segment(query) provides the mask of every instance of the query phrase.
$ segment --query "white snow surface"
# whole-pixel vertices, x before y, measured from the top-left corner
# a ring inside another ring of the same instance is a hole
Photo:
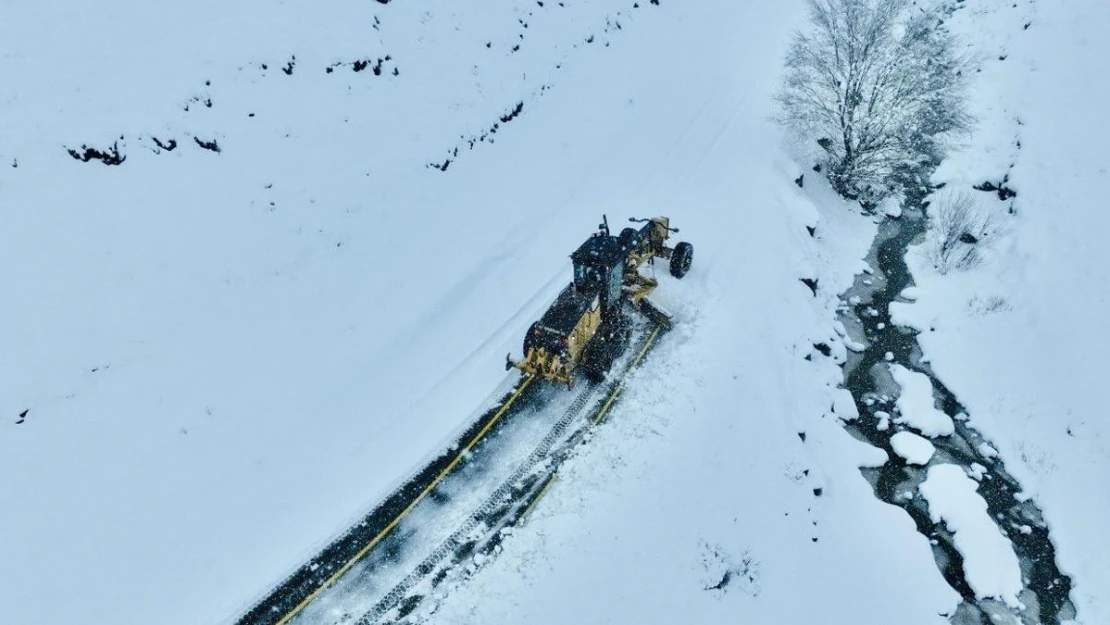
[[[899,314],[924,333],[918,339],[935,372],[956,395],[1025,491],[1043,510],[1062,571],[1071,577],[1078,622],[1090,625],[1110,624],[1110,571],[1105,554],[1110,553],[1110,498],[1099,495],[1110,481],[1110,423],[1106,409],[1106,372],[1110,370],[1110,334],[1106,332],[1110,297],[1110,219],[1104,198],[1110,179],[1105,146],[1110,145],[1110,83],[1105,74],[1105,59],[1110,58],[1110,2],[1073,0],[1059,3],[988,0],[966,4],[948,22],[979,61],[972,102],[979,129],[938,170],[935,180],[950,189],[979,194],[971,186],[1004,179],[1019,195],[1001,202],[994,193],[984,193],[1000,219],[1001,235],[983,264],[969,271],[937,275],[922,245],[907,256],[920,293],[917,303],[898,306]]]
[[[832,408],[834,413],[839,417],[847,421],[856,420],[859,416],[859,411],[851,392],[846,389],[840,389],[836,392]]]
[[[953,535],[953,543],[962,556],[965,579],[978,598],[998,598],[1013,607],[1021,606],[1017,596],[1022,590],[1021,568],[1010,541],[1001,532],[988,513],[986,501],[977,494],[977,482],[967,476],[963,468],[950,464],[939,464],[929,468],[926,480],[920,485],[919,490],[928,503],[930,516],[934,523],[942,522]]]
[[[892,447],[897,454],[903,458],[910,464],[926,465],[935,453],[935,446],[927,439],[908,431],[900,431],[891,436]]]
[[[686,313],[681,323],[700,340],[681,351],[659,352],[647,393],[673,376],[680,391],[659,407],[689,426],[660,457],[714,461],[681,480],[704,480],[700,494],[727,501],[698,531],[715,540],[760,542],[772,608],[794,590],[795,569],[832,579],[834,561],[874,563],[874,582],[901,580],[875,613],[933,615],[955,602],[908,519],[875,503],[855,467],[876,457],[822,417],[830,403],[837,365],[808,363],[803,350],[832,332],[811,304],[831,300],[850,274],[824,276],[819,299],[797,281],[815,245],[803,226],[819,220],[811,199],[793,181],[800,173],[767,117],[788,32],[802,22],[801,7],[631,2],[406,2],[193,2],[170,5],[108,0],[60,9],[33,3],[8,5],[0,22],[0,116],[0,360],[0,623],[170,625],[228,622],[452,440],[504,378],[503,361],[569,277],[568,255],[606,214],[618,229],[628,216],[669,215],[696,248],[693,274],[677,283],[659,267],[661,305]],[[874,231],[869,223],[845,219],[818,225],[844,258],[859,258]],[[117,143],[128,159],[117,167],[74,161],[64,149]],[[693,554],[677,543],[629,583]],[[755,500],[767,509],[738,532],[730,522]],[[353,72],[352,61],[367,59],[384,70]],[[604,479],[638,486],[630,473],[607,473]],[[850,591],[833,583],[823,591],[829,601]],[[219,154],[199,148],[193,138],[219,142]],[[156,155],[154,137],[180,145]],[[840,217],[852,210],[824,193]],[[823,543],[809,543],[816,518]],[[521,116],[499,123],[522,101]]]
[[[905,287],[898,296],[909,301],[916,301],[920,295],[920,291],[918,287]]]
[[[899,218],[902,214],[902,201],[900,197],[892,196],[881,201],[876,209],[877,212],[892,218]]]
[[[616,226],[627,216],[669,215],[696,248],[693,271],[679,282],[659,271],[658,299],[678,320],[587,446],[564,468],[549,495],[468,583],[425,607],[439,623],[818,622],[942,624],[960,599],[938,573],[928,544],[904,512],[876,500],[857,467],[882,465],[887,454],[849,437],[828,408],[844,398],[835,361],[803,358],[834,333],[833,313],[876,232],[873,223],[811,175],[802,190],[791,182],[803,172],[768,119],[782,51],[805,15],[801,3],[677,2],[502,3],[201,1],[172,4],[109,0],[59,9],[12,3],[1,20],[0,183],[0,623],[226,624],[450,441],[505,378],[500,364],[569,277],[568,255],[605,212]],[[1107,303],[1105,220],[1094,193],[1108,181],[1097,152],[1106,81],[1080,61],[1100,56],[1107,11],[1095,2],[1068,2],[1036,14],[1026,0],[1013,10],[991,1],[955,17],[980,48],[1006,27],[1007,63],[984,71],[990,90],[976,99],[988,131],[940,176],[975,183],[1004,174],[1020,114],[1023,149],[1011,174],[1022,201],[1010,272],[989,266],[945,283],[916,261],[920,300],[902,313],[947,322],[921,339],[937,367],[1045,507],[1085,618],[1106,614],[1105,498],[1085,496],[1092,475],[1107,476],[1106,431],[1095,389],[1110,353],[1104,336],[1074,336],[1075,328],[1099,328],[1098,305]],[[969,539],[982,535],[980,499],[948,471],[937,473],[935,514]],[[927,434],[945,429],[908,369],[911,395],[900,421]],[[74,161],[65,149],[116,144],[128,157],[118,168]],[[1007,597],[1014,592],[1009,566],[976,569],[976,590]],[[1004,295],[1013,308],[975,317],[970,293]],[[1059,133],[1056,93],[1075,94],[1074,127]],[[159,153],[153,138],[178,140],[177,150]],[[193,138],[220,143],[219,154],[198,148]],[[816,298],[798,278],[820,278]],[[1065,296],[1083,298],[1083,306],[1058,306]],[[520,102],[521,116],[499,123]]]
[[[894,422],[906,424],[928,437],[949,436],[955,431],[952,418],[936,408],[931,381],[925,374],[911,370],[900,364],[890,364],[889,368],[892,376],[901,389],[896,402],[896,407],[899,413]]]

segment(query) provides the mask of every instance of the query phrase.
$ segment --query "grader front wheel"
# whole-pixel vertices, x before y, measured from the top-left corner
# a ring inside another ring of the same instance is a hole
[[[693,246],[687,242],[680,242],[675,247],[670,260],[670,271],[673,276],[680,279],[688,272],[692,264],[693,250]]]

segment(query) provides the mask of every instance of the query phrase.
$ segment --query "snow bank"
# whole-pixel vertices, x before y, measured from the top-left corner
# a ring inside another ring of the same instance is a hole
[[[896,383],[902,388],[896,404],[899,414],[894,422],[909,425],[927,437],[946,436],[950,435],[955,431],[953,419],[935,407],[932,384],[925,374],[912,371],[899,364],[891,364],[890,371]]]
[[[850,391],[846,389],[839,389],[835,392],[832,410],[840,418],[846,421],[856,420],[859,416],[858,408]]]
[[[891,443],[895,452],[910,464],[926,465],[935,453],[935,446],[928,440],[909,431],[902,431],[894,434],[891,438]]]
[[[966,580],[978,598],[997,598],[1014,607],[1021,607],[1017,595],[1022,589],[1021,568],[1010,542],[1001,532],[987,512],[987,503],[976,493],[977,485],[959,466],[944,464],[930,467],[927,478],[918,488],[929,504],[930,516],[934,522],[944,522],[948,530],[954,534],[954,544],[963,557],[963,566]]]
[[[901,298],[912,302],[917,300],[920,295],[920,289],[914,286],[912,287],[907,287],[902,290],[899,295]]]

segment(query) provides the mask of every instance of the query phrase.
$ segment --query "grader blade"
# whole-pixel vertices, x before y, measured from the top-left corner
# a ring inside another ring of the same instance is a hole
[[[652,321],[659,326],[668,330],[672,329],[673,325],[672,317],[651,302],[646,298],[640,299],[639,307],[640,311]]]

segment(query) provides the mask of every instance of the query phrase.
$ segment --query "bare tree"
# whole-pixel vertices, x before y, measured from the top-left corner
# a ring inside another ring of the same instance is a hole
[[[786,77],[776,99],[779,105],[778,120],[809,141],[814,139],[823,150],[827,176],[840,195],[874,203],[891,192],[907,170],[929,168],[940,161],[946,135],[969,128],[971,121],[965,112],[966,64],[956,53],[954,39],[944,28],[940,14],[916,8],[911,13],[909,0],[807,0],[810,16],[810,31],[796,33],[786,58]]]

